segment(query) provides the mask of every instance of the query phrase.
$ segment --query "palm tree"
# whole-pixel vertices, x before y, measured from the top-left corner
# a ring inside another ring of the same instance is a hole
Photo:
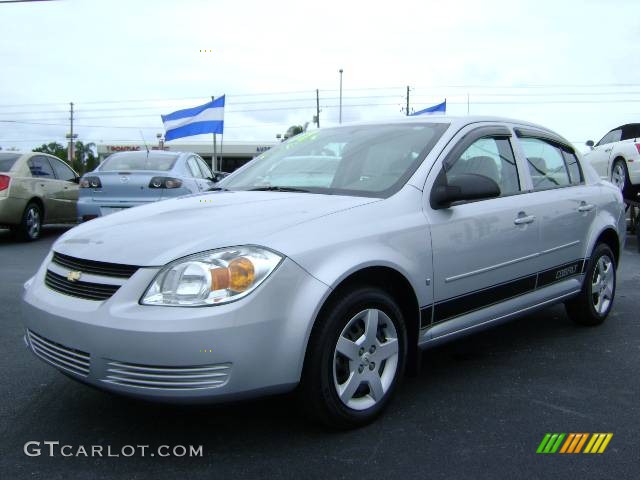
[[[85,144],[78,140],[75,144],[75,149],[74,168],[81,174],[94,169],[97,164],[97,158],[94,152],[96,145],[95,143],[91,142]]]

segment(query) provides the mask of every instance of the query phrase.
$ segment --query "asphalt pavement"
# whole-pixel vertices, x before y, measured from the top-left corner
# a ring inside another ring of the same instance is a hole
[[[619,271],[617,295],[613,311],[605,324],[594,328],[577,327],[567,318],[561,306],[551,307],[489,331],[424,352],[421,376],[406,379],[386,414],[375,423],[359,430],[343,433],[326,432],[298,413],[295,394],[228,405],[181,407],[151,404],[114,396],[76,383],[34,357],[25,347],[19,308],[22,285],[34,272],[63,228],[47,227],[41,240],[29,244],[15,242],[5,230],[0,233],[0,479],[81,479],[316,478],[449,478],[453,479],[508,478],[568,478],[627,479],[640,478],[640,261],[635,238],[628,239]],[[612,440],[603,454],[535,454],[546,432],[613,432]],[[80,446],[90,449],[92,445],[111,446],[112,453],[123,452],[122,446],[149,445],[146,456],[94,457],[75,456]],[[74,456],[50,455],[42,443],[40,456],[27,456],[22,448],[28,442],[60,441]],[[202,457],[149,455],[160,445],[202,446]]]

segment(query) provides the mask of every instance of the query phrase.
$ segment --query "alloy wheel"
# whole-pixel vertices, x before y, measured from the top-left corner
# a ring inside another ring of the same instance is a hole
[[[346,406],[355,410],[365,410],[377,404],[391,387],[397,372],[399,356],[399,343],[395,326],[389,316],[379,309],[372,308],[360,312],[351,318],[340,334],[334,351],[333,362],[333,376],[335,389],[340,399]]]
[[[40,213],[37,207],[33,206],[29,208],[26,217],[26,227],[27,233],[30,238],[37,238],[40,232],[41,225],[40,218]]]
[[[615,283],[615,271],[613,262],[606,254],[599,258],[593,273],[591,289],[593,305],[596,312],[600,315],[605,314],[610,306],[613,298]]]
[[[624,165],[618,161],[614,167],[612,174],[612,183],[622,190],[625,186],[626,180],[626,173]]]

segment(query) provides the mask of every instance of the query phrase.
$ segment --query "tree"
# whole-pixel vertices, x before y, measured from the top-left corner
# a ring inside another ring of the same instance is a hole
[[[71,166],[81,175],[89,171],[93,171],[98,164],[98,159],[94,150],[96,147],[95,143],[91,142],[85,144],[79,141],[74,142],[75,150],[74,160]],[[52,142],[33,149],[34,152],[38,152],[47,153],[55,156],[67,163],[67,148],[56,142]]]
[[[97,155],[95,155],[94,150],[96,146],[95,143],[91,142],[85,144],[80,141],[75,141],[75,156],[73,164],[74,169],[81,174],[94,170],[98,163]]]
[[[304,127],[300,125],[294,125],[289,127],[284,135],[284,140],[285,140],[301,133],[304,131]]]
[[[67,157],[67,149],[62,145],[56,142],[51,142],[47,144],[42,144],[42,146],[33,149],[34,152],[40,152],[50,154],[55,156],[66,162]]]

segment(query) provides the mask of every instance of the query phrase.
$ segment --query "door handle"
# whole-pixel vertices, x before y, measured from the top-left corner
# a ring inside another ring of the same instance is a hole
[[[595,205],[591,204],[587,204],[583,202],[578,208],[578,211],[582,213],[591,211],[592,210],[595,208]]]
[[[534,222],[536,217],[533,215],[530,215],[526,216],[521,216],[517,217],[514,221],[514,224],[517,225],[529,224]]]
[[[606,152],[610,152],[612,149],[613,148],[609,148],[604,150]]]

